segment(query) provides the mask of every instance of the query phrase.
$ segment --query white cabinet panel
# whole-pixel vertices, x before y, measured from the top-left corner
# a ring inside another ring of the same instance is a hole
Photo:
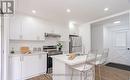
[[[37,28],[36,29],[35,25],[31,25],[34,23],[25,22],[24,21],[22,25],[22,29],[23,33],[22,31],[23,39],[26,40],[36,40],[36,36]]]
[[[44,55],[39,55],[40,60],[39,58],[40,61],[39,64],[40,62],[39,66],[38,71],[39,69],[40,74],[45,74],[47,69],[47,55],[46,54]]]
[[[69,28],[66,27],[62,25],[54,24],[50,23],[46,21],[44,21],[41,19],[29,16],[24,15],[20,15],[16,14],[16,15],[11,17],[10,22],[10,39],[17,40],[44,40],[44,33],[56,33],[60,35],[61,35],[61,40],[63,41],[67,41],[68,39],[69,32]]]
[[[23,79],[27,79],[33,76],[34,76],[40,72],[38,72],[39,64],[39,56],[37,55],[33,55],[35,56],[25,56],[23,57],[22,66],[22,77]]]
[[[22,34],[22,25],[20,19],[19,21],[19,17],[11,17],[10,20],[10,30],[9,28],[10,32],[10,39],[20,40],[19,39],[21,38]]]
[[[9,72],[10,80],[21,80],[21,74],[22,76],[21,72],[22,74],[21,67],[22,67],[21,60],[20,56],[15,56],[17,57],[10,57],[9,61],[10,59],[10,63],[8,64],[10,64],[9,69],[10,71]]]
[[[32,17],[32,19],[30,18],[19,16],[14,16],[10,18],[10,39],[15,40],[44,40],[44,36],[45,30],[42,28],[43,26],[41,22],[33,19]]]
[[[47,65],[46,67],[47,63],[47,58],[45,53],[45,55],[43,54],[37,54],[39,55],[35,54],[37,55],[29,55],[25,56],[21,55],[11,56],[9,60],[10,60],[9,67],[10,65],[9,70],[10,70],[9,73],[10,71],[9,75],[11,79],[12,80],[25,80],[29,78],[31,78],[37,76],[41,74],[45,74],[46,73]]]
[[[55,75],[53,76],[53,80],[67,80],[65,76],[59,76],[61,73],[62,75],[68,75],[66,74],[66,68],[65,68],[65,64],[64,63],[62,63],[59,61],[53,58],[53,74],[57,74],[57,75]],[[59,65],[59,67],[57,67]],[[59,75],[58,74],[59,74]]]

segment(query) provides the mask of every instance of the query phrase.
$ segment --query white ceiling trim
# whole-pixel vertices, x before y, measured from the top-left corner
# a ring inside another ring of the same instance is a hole
[[[119,13],[109,16],[95,20],[93,21],[87,22],[87,24],[90,24],[101,21],[112,18],[118,16],[128,13],[130,13],[130,10],[126,10],[126,11]]]

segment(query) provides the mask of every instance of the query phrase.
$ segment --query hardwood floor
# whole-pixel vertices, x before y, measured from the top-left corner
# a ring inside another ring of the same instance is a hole
[[[106,66],[101,66],[101,80],[125,80],[129,80],[130,76],[130,71],[127,71],[114,68]],[[51,75],[42,75],[38,76],[27,80],[52,80],[52,79]],[[100,68],[96,67],[96,80],[100,80],[99,77],[99,75],[98,72],[99,74],[98,69]]]
[[[130,80],[130,71],[127,71],[119,69],[106,66],[101,66],[101,80]],[[100,80],[99,77],[99,73],[98,75],[99,71],[97,66],[96,68],[96,80]]]
[[[50,74],[46,74],[42,75],[39,76],[35,77],[34,77],[30,79],[26,79],[29,80],[52,80],[52,78]]]

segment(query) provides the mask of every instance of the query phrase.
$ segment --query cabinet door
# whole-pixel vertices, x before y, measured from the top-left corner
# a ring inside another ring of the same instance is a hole
[[[36,40],[37,36],[36,38],[37,34],[36,36],[37,30],[38,26],[37,28],[36,25],[30,22],[30,20],[27,21],[27,19],[25,23],[25,20],[22,24],[22,29],[23,33],[22,31],[23,39],[26,40]]]
[[[15,56],[17,57],[10,57],[9,60],[10,61],[9,64],[9,72],[10,80],[21,80],[22,76],[21,71],[21,67],[22,63],[21,65],[21,60],[20,56]]]
[[[38,71],[39,67],[39,56],[37,55],[33,55],[29,56],[25,56],[23,57],[22,66],[22,77],[23,79],[27,79],[38,75],[39,73],[39,69]]]
[[[10,35],[9,33],[10,39],[16,40],[20,40],[18,39],[22,38],[22,25],[20,19],[18,17],[14,17],[14,16],[10,18],[10,24],[9,31]]]
[[[40,60],[39,58],[40,61],[39,68],[39,73],[41,74],[45,74],[47,69],[47,55],[45,54],[41,54],[43,55],[39,55]]]

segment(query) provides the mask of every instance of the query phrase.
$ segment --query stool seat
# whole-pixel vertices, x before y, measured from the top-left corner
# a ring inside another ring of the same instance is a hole
[[[96,62],[90,62],[95,65],[99,65],[103,63],[102,61],[101,63],[98,59]]]
[[[82,65],[76,65],[72,67],[72,68],[81,72],[85,72],[91,69],[91,67],[92,69],[94,65],[84,64],[80,64]]]

